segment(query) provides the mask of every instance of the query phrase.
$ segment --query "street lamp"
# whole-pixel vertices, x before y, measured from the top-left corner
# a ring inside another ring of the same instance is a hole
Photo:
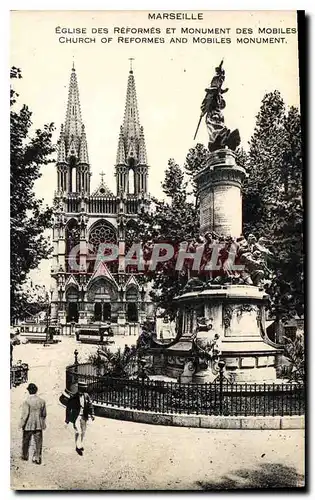
[[[223,413],[223,387],[224,369],[226,364],[225,360],[221,358],[218,363],[219,371],[219,391],[220,389],[219,398],[219,410],[221,416]]]
[[[47,291],[46,293],[46,302],[47,306],[46,311],[46,343],[50,342],[49,341],[49,335],[50,317],[50,306],[49,295]]]

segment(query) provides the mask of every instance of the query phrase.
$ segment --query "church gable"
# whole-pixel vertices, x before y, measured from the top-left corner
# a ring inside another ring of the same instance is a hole
[[[118,287],[116,281],[111,273],[108,268],[105,262],[101,261],[98,266],[95,270],[89,281],[90,286],[91,282],[100,277],[106,278]]]
[[[137,287],[135,288],[139,289],[139,285],[134,275],[131,275],[126,284],[126,289],[132,287]]]
[[[114,195],[108,187],[102,180],[98,187],[97,188],[92,194],[91,197],[114,197]]]
[[[77,281],[73,275],[70,275],[65,284],[65,287],[66,289],[72,286],[74,286],[76,288],[80,287],[79,286],[78,282]]]

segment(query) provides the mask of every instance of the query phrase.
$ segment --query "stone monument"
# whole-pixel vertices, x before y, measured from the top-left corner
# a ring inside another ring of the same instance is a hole
[[[200,218],[201,236],[207,249],[211,252],[216,245],[234,255],[234,259],[224,259],[219,256],[220,270],[215,272],[210,270],[207,274],[190,279],[182,294],[177,298],[178,310],[178,339],[164,350],[164,373],[169,376],[184,380],[190,377],[193,382],[212,382],[218,372],[217,362],[219,355],[225,362],[225,374],[229,380],[239,382],[270,382],[276,380],[275,359],[278,350],[268,343],[265,331],[265,306],[268,298],[262,287],[263,280],[268,276],[268,259],[272,256],[265,240],[250,234],[246,240],[242,235],[242,184],[246,174],[245,169],[237,165],[235,151],[240,143],[239,130],[232,131],[225,126],[222,111],[226,105],[223,96],[229,89],[222,89],[225,77],[222,60],[216,71],[201,106],[201,114],[196,133],[204,116],[209,135],[209,156],[207,164],[195,177],[200,204]],[[192,370],[191,361],[192,357],[195,361],[195,371]]]

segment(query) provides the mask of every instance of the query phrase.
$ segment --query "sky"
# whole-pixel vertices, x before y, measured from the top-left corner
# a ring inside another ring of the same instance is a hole
[[[11,40],[10,63],[22,69],[23,79],[13,83],[20,96],[20,104],[26,103],[32,112],[33,128],[42,127],[46,123],[55,122],[54,142],[58,139],[60,125],[64,122],[71,68],[74,60],[78,81],[82,116],[86,131],[92,175],[91,190],[95,189],[101,180],[99,174],[103,169],[107,185],[115,192],[114,168],[116,157],[119,129],[123,119],[130,57],[134,58],[133,65],[137,93],[140,122],[144,129],[149,167],[149,190],[152,195],[162,198],[161,183],[170,157],[182,166],[189,149],[199,142],[208,143],[206,127],[202,122],[196,141],[193,138],[200,114],[200,105],[204,96],[204,90],[210,83],[215,68],[223,57],[226,74],[225,86],[230,89],[226,95],[225,123],[230,129],[239,128],[243,147],[246,148],[253,131],[256,117],[265,93],[278,89],[287,105],[299,106],[297,34],[262,35],[257,32],[259,27],[289,30],[296,27],[296,14],[292,11],[200,11],[204,20],[149,20],[147,11],[16,11],[11,13]],[[54,164],[44,167],[42,177],[35,183],[36,194],[51,205],[57,180],[56,168]],[[278,44],[237,43],[236,39],[242,37],[284,37],[284,43]],[[161,34],[113,34],[113,27],[161,30]],[[224,28],[224,34],[180,34],[181,28]],[[117,37],[164,38],[165,43],[118,43]],[[75,37],[97,37],[96,43],[59,43],[59,36]],[[46,282],[50,263],[44,262],[34,281]],[[86,29],[86,34],[57,34],[56,27]],[[204,38],[217,38],[221,43],[192,43],[192,36]],[[109,34],[91,34],[91,28],[109,29]],[[248,30],[252,28],[253,34],[236,35],[235,30]],[[187,38],[187,42],[170,43],[172,37]],[[166,28],[176,28],[174,35],[165,33]],[[112,38],[112,42],[100,43],[102,38]]]

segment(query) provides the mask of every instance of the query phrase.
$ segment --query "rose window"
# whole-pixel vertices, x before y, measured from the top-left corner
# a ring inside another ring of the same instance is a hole
[[[98,248],[100,244],[111,243],[115,243],[116,241],[116,234],[114,230],[114,229],[109,226],[104,224],[100,224],[92,229],[89,236],[89,243],[94,252],[97,253]]]

